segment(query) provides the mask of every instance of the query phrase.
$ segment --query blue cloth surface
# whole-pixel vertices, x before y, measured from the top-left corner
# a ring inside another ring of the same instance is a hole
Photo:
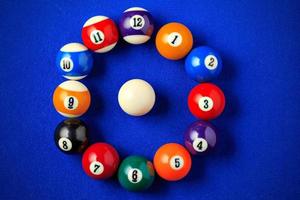
[[[177,0],[155,1],[114,1],[96,0],[72,1],[2,0],[0,4],[0,176],[0,199],[179,199],[203,199],[207,200],[244,199],[300,199],[300,133],[299,129],[300,115],[300,55],[300,3],[296,0],[285,1],[263,0],[233,0],[183,1]],[[207,45],[219,51],[223,59],[223,71],[218,79],[212,81],[223,89],[227,102],[224,114],[212,122],[218,129],[217,146],[214,152],[206,156],[194,157],[191,173],[183,180],[178,182],[167,182],[157,177],[152,188],[144,193],[132,193],[122,189],[116,178],[104,181],[93,180],[86,176],[81,168],[81,155],[70,156],[63,154],[55,147],[53,133],[56,126],[64,118],[55,111],[52,104],[52,95],[55,87],[64,80],[58,73],[55,64],[56,53],[65,44],[71,42],[81,42],[81,27],[88,18],[97,15],[107,15],[117,22],[120,18],[124,10],[133,6],[144,7],[152,13],[155,21],[155,31],[151,40],[146,44],[137,46],[130,45],[120,40],[115,49],[106,54],[94,55],[95,64],[91,74],[82,81],[91,91],[92,103],[88,112],[82,118],[89,126],[91,143],[99,141],[107,142],[115,146],[123,158],[129,155],[142,155],[151,160],[159,146],[169,142],[183,143],[183,135],[187,127],[196,120],[190,113],[187,106],[187,97],[191,88],[197,84],[186,75],[184,68],[184,60],[176,61],[169,61],[160,56],[155,47],[154,40],[157,31],[163,24],[174,21],[183,23],[190,28],[194,37],[194,46]],[[122,112],[117,101],[118,90],[124,82],[133,78],[141,78],[151,83],[157,93],[157,100],[153,112],[143,117],[131,117]]]

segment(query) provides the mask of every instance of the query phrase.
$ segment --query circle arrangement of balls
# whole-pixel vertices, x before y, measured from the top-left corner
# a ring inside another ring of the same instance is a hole
[[[121,160],[115,147],[107,143],[94,143],[88,147],[88,129],[86,124],[77,118],[84,114],[89,108],[91,101],[91,96],[87,87],[77,80],[85,78],[91,71],[93,64],[93,57],[92,52],[103,53],[110,51],[116,46],[120,34],[125,41],[131,44],[138,45],[147,42],[152,35],[154,28],[153,19],[151,15],[145,8],[133,7],[124,11],[120,20],[119,29],[113,20],[105,16],[95,16],[87,20],[82,28],[82,38],[83,44],[77,43],[70,43],[63,46],[57,54],[56,65],[60,74],[68,80],[60,84],[53,93],[53,104],[58,113],[68,118],[59,124],[56,128],[54,137],[56,145],[61,151],[67,154],[78,153],[83,153],[82,160],[82,168],[87,175],[95,179],[107,179],[117,174],[120,185],[130,191],[144,191],[154,183],[155,174],[168,181],[177,181],[184,178],[189,172],[192,164],[191,155],[198,155],[205,154],[215,148],[217,137],[216,128],[207,121],[217,117],[223,112],[225,105],[225,98],[221,89],[214,84],[208,82],[218,76],[222,69],[222,61],[218,52],[207,46],[200,46],[193,49],[193,37],[191,32],[185,25],[175,22],[169,23],[161,27],[156,36],[155,43],[157,49],[161,56],[171,60],[178,60],[185,57],[185,69],[188,76],[199,83],[191,90],[187,99],[189,111],[199,120],[189,126],[184,135],[184,145],[173,143],[166,144],[158,148],[152,161],[140,155],[133,155]],[[153,87],[146,80],[132,79],[123,84],[118,93],[118,101],[121,109],[130,116],[142,116],[150,112],[155,103],[156,97]]]

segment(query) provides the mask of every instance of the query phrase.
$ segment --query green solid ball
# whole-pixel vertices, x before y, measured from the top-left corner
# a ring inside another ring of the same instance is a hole
[[[148,189],[152,184],[154,180],[155,174],[152,162],[149,161],[145,158],[141,156],[129,156],[123,160],[119,168],[118,173],[118,179],[121,185],[126,189],[130,191],[142,191]]]

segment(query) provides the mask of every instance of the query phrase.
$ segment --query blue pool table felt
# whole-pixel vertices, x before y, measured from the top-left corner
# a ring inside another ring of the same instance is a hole
[[[95,0],[77,1],[65,0],[39,1],[29,0],[25,1],[3,0],[0,4],[0,179],[0,199],[198,199],[212,200],[237,199],[300,199],[300,133],[299,129],[300,115],[300,55],[300,2],[295,0],[286,1],[260,0],[247,1],[241,0],[223,1],[225,0],[189,1],[172,0],[160,1],[115,1]],[[156,151],[163,143],[174,142],[183,144],[183,134],[188,125],[197,120],[190,114],[187,105],[187,96],[191,88],[197,84],[186,75],[184,68],[184,60],[170,61],[160,56],[156,50],[154,40],[156,32],[163,24],[174,21],[183,23],[190,28],[194,37],[194,46],[208,45],[219,51],[224,61],[224,67],[221,76],[213,82],[223,89],[227,102],[225,111],[220,117],[212,122],[218,129],[217,146],[214,152],[206,156],[194,157],[191,173],[183,180],[178,182],[167,182],[157,177],[153,187],[144,193],[131,193],[121,188],[116,178],[104,181],[93,180],[86,176],[81,168],[81,155],[69,156],[61,153],[54,145],[53,134],[56,125],[64,118],[55,111],[52,104],[53,89],[65,79],[58,75],[55,65],[56,54],[60,47],[69,42],[81,42],[81,27],[88,18],[97,15],[107,15],[117,22],[125,9],[135,6],[144,7],[151,12],[155,20],[155,31],[151,40],[146,44],[137,46],[130,45],[120,40],[116,48],[106,54],[94,55],[95,64],[91,74],[83,82],[91,90],[92,102],[90,109],[82,118],[89,126],[91,143],[99,141],[110,143],[116,147],[122,158],[132,154],[146,156],[151,161]],[[157,101],[151,113],[143,117],[131,117],[122,112],[117,101],[118,90],[125,81],[133,78],[141,78],[151,83],[157,93]]]

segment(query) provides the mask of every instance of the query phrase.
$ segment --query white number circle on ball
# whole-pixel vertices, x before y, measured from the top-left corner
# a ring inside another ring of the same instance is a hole
[[[69,72],[73,69],[74,65],[72,59],[68,57],[65,57],[61,59],[60,64],[61,69],[66,72]]]
[[[99,175],[103,173],[104,169],[104,167],[102,163],[98,161],[94,161],[90,164],[89,168],[90,172],[95,175]]]
[[[207,141],[203,138],[196,138],[193,142],[193,147],[195,151],[199,152],[203,152],[207,150],[208,146],[208,145]]]
[[[198,104],[198,105],[201,110],[206,112],[211,110],[212,109],[214,104],[213,101],[210,97],[204,96],[200,98]]]
[[[139,183],[142,179],[143,178],[143,174],[142,174],[141,170],[140,170],[136,168],[131,168],[128,172],[128,173],[127,177],[130,182],[136,184],[134,183]]]
[[[143,28],[145,24],[145,22],[144,18],[140,15],[135,15],[130,18],[130,23],[129,21],[131,28],[132,28],[136,30],[139,30]]]
[[[217,68],[218,64],[218,59],[213,55],[209,55],[207,56],[206,56],[204,61],[205,65],[206,68],[210,70],[213,70]]]
[[[177,32],[173,32],[169,34],[167,38],[167,41],[169,45],[173,47],[177,47],[177,46],[181,45],[182,41],[182,36]]]
[[[61,150],[66,151],[70,151],[72,148],[72,142],[67,138],[63,137],[59,139],[58,144]]]
[[[76,97],[72,96],[67,96],[64,100],[64,107],[69,110],[73,110],[77,108],[78,106],[78,99]]]
[[[169,165],[170,163],[171,168],[175,170],[180,170],[184,165],[184,161],[182,157],[180,156],[173,156],[170,160]]]
[[[93,30],[95,31],[92,31],[90,35],[90,40],[93,41],[91,42],[95,44],[99,44],[103,43],[103,42],[105,38],[105,37],[102,31],[98,30]]]

